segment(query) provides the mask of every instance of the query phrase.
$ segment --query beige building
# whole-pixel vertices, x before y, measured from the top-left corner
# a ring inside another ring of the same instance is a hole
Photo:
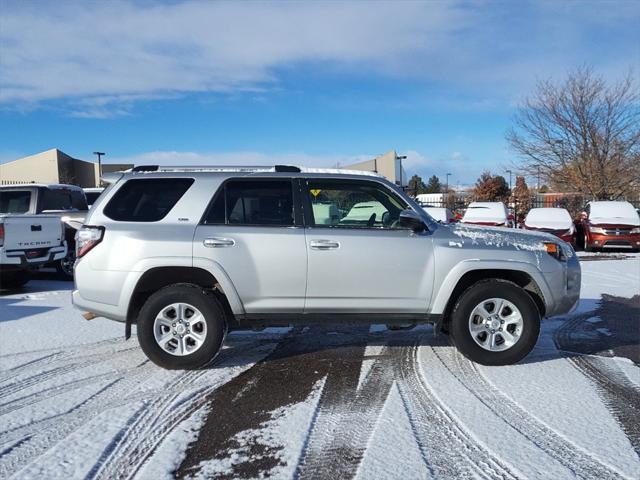
[[[25,183],[53,183],[74,184],[83,187],[94,187],[98,185],[98,163],[77,159],[72,157],[57,149],[52,149],[40,153],[12,161],[0,164],[0,185],[7,185]],[[133,165],[119,164],[102,164],[103,173],[128,169]]]
[[[373,159],[342,167],[341,168],[352,170],[359,170],[379,173],[395,184],[403,187],[407,185],[408,179],[402,165],[402,160],[407,157],[397,155],[396,151],[390,151]]]

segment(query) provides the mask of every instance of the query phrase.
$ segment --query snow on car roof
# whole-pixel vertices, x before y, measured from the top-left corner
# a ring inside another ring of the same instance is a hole
[[[640,217],[631,203],[624,201],[593,201],[588,203],[590,208],[589,219],[592,223],[599,224],[613,224],[640,225]]]
[[[424,211],[437,221],[447,223],[450,217],[448,214],[448,209],[444,207],[423,207]]]
[[[525,225],[536,228],[563,229],[570,229],[573,222],[569,213],[565,208],[534,208],[530,210],[525,219]]]
[[[468,207],[463,217],[462,222],[477,221],[484,221],[500,223],[507,221],[507,209],[503,202],[471,202]]]

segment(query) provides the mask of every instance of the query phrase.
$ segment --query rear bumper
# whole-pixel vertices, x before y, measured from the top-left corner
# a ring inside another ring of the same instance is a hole
[[[59,260],[65,257],[67,253],[67,247],[66,242],[62,245],[43,250],[39,256],[30,259],[28,255],[29,250],[24,250],[10,251],[0,250],[0,264],[3,268],[22,269],[27,269],[36,267]]]
[[[89,300],[83,298],[78,290],[74,290],[72,293],[72,302],[75,308],[83,312],[89,312],[99,316],[117,321],[124,322],[126,321],[126,315],[122,314],[121,309],[117,306]]]

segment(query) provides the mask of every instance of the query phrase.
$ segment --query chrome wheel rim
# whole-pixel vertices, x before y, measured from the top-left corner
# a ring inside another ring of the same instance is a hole
[[[157,343],[163,351],[175,356],[184,356],[192,354],[200,348],[204,343],[207,333],[207,327],[205,319],[201,312],[195,307],[186,303],[173,303],[161,309],[157,315],[154,322],[154,336]]]
[[[522,335],[524,323],[520,310],[510,301],[500,298],[491,298],[482,301],[473,309],[469,318],[469,331],[476,344],[488,351],[497,352],[508,350],[518,342]]]

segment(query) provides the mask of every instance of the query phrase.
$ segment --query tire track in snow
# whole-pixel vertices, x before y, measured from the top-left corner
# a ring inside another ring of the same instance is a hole
[[[435,355],[455,378],[481,402],[514,429],[551,457],[570,470],[579,478],[589,479],[596,478],[600,480],[624,478],[624,474],[613,467],[600,462],[574,444],[566,440],[546,425],[530,415],[522,408],[488,382],[469,360],[465,358],[453,348],[433,350]]]
[[[426,467],[437,478],[455,478],[514,479],[518,477],[505,465],[493,458],[448,415],[424,382],[418,363],[417,354],[420,340],[413,339],[408,334],[395,337],[397,345],[387,346],[376,360],[357,394],[343,389],[328,392],[319,402],[319,412],[309,435],[297,472],[297,478],[347,478],[356,476],[389,394],[395,383],[398,389],[417,444]],[[324,400],[331,396],[341,400],[337,403]],[[324,389],[332,387],[328,378]]]
[[[430,466],[435,478],[457,478],[514,479],[518,478],[517,474],[511,471],[510,467],[488,452],[486,447],[479,445],[446,410],[440,401],[434,395],[424,380],[417,357],[420,345],[416,344],[413,348],[404,349],[405,358],[401,365],[399,389],[419,447],[423,456]]]
[[[214,369],[188,372],[167,388],[168,394],[159,396],[137,410],[127,424],[105,448],[101,457],[94,465],[86,478],[91,479],[133,478],[145,462],[175,427],[188,418],[208,402],[210,394],[239,373],[231,370],[231,361],[250,352],[253,358],[248,363],[268,354],[275,344],[252,340],[222,351],[214,364]],[[192,388],[185,396],[185,389],[193,386],[217,370],[225,367],[229,370],[221,370],[219,374],[199,388]]]

